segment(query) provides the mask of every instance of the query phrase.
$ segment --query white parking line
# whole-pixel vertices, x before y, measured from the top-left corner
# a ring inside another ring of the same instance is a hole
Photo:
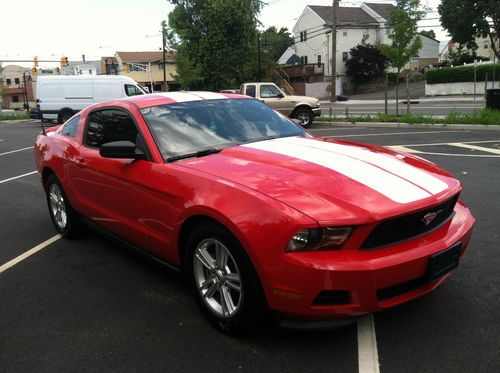
[[[34,172],[31,172],[17,176],[10,178],[2,180],[0,180],[0,184],[14,180],[20,178],[31,175],[37,173],[37,171],[32,171]]]
[[[327,137],[339,138],[350,137],[360,137],[381,136],[402,135],[426,134],[445,133],[460,133],[471,132],[462,130],[460,131],[428,131],[410,132],[406,132],[384,133],[378,133],[362,134],[346,135],[328,136],[324,136]]]
[[[357,323],[358,353],[358,369],[359,373],[379,373],[380,371],[377,344],[373,314],[370,314],[360,319]]]
[[[468,149],[481,151],[490,153],[500,155],[500,150],[484,147],[469,144],[461,143],[449,143],[448,145],[456,147],[464,148]]]
[[[424,146],[443,145],[448,145],[451,143],[442,142],[440,143],[436,143],[416,144],[406,144],[403,146],[412,147]],[[486,143],[490,143],[499,142],[500,144],[500,139],[496,140],[487,140],[477,141],[461,142],[464,144],[469,144]]]
[[[27,258],[48,246],[61,238],[62,237],[58,234],[45,241],[22,254],[8,262],[0,266],[0,273],[1,273],[12,267]]]
[[[23,151],[31,149],[33,149],[33,146],[31,146],[29,147],[23,148],[15,150],[2,153],[0,153],[0,156],[9,154]],[[0,141],[2,141],[1,139]]]

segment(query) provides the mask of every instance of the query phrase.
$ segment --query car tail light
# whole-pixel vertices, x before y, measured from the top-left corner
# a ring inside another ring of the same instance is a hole
[[[353,229],[352,227],[328,227],[324,228],[312,228],[299,230],[291,239],[286,249],[289,252],[307,251],[328,250],[333,250],[340,249],[347,240],[351,234]]]

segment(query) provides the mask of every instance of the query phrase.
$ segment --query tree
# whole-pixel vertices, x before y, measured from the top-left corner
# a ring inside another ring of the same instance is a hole
[[[352,76],[355,83],[360,84],[374,79],[383,75],[389,63],[388,58],[375,46],[368,44],[359,44],[350,50],[350,58],[345,63],[347,70],[347,74]]]
[[[184,88],[217,90],[233,87],[245,80],[250,72],[248,68],[249,61],[255,57],[252,48],[257,37],[257,18],[262,6],[261,0],[169,0],[175,7],[168,17],[168,23],[171,31],[170,40],[175,41],[173,46],[177,51],[178,73],[178,80]]]
[[[382,52],[388,57],[391,62],[391,66],[397,69],[398,78],[401,71],[411,58],[417,54],[423,44],[417,34],[417,23],[425,16],[425,11],[419,8],[419,0],[396,0],[396,5],[390,13],[387,25],[390,29],[389,36],[392,41],[390,45],[379,45]],[[397,83],[396,88],[396,115],[399,115],[399,90]]]
[[[450,65],[457,66],[465,64],[469,64],[474,62],[474,60],[485,60],[488,58],[478,57],[475,50],[471,50],[463,48],[463,46],[458,46],[458,48],[451,48],[447,53],[446,60]]]
[[[442,26],[450,33],[453,41],[472,50],[477,49],[477,45],[475,41],[476,36],[490,39],[492,49],[497,59],[500,58],[500,51],[498,47],[498,43],[500,35],[500,8],[498,0],[442,0],[438,8],[439,13]]]
[[[420,34],[424,36],[426,36],[433,39],[436,39],[436,36],[434,30],[422,30],[421,32],[420,30]]]

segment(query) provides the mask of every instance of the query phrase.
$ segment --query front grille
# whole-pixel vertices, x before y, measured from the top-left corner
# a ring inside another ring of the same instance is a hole
[[[448,220],[453,214],[454,207],[458,199],[458,194],[443,203],[421,211],[385,221],[380,223],[374,228],[361,247],[362,250],[368,250],[397,243],[417,237],[424,234],[428,233],[437,228]],[[424,217],[430,218],[432,213],[439,213],[426,226]]]

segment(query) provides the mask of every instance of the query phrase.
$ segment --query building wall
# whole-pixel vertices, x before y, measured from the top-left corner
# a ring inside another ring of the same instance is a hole
[[[2,96],[2,107],[6,109],[10,109],[23,108],[26,99],[24,90],[22,89],[24,85],[23,82],[23,72],[25,75],[26,91],[28,102],[31,108],[35,106],[33,87],[34,83],[30,74],[30,69],[15,65],[8,65],[3,67],[1,77],[3,83],[2,88],[3,95]],[[18,102],[14,102],[14,97],[18,97]],[[10,79],[11,84],[7,84],[7,79]],[[16,79],[18,79],[18,83],[16,83]]]
[[[307,56],[307,63],[317,63],[317,55],[321,55],[321,60],[325,65],[325,76],[331,76],[331,53],[332,45],[331,34],[325,34],[328,29],[323,27],[325,21],[308,7],[306,7],[293,29],[296,53],[300,57]],[[385,44],[389,44],[391,41],[388,35],[389,30],[385,28],[386,24],[384,19],[363,4],[362,8],[369,14],[380,22],[378,26],[370,25],[366,27],[353,26],[349,27],[339,27],[337,31],[336,66],[337,74],[342,75],[346,73],[345,61],[345,57],[350,58],[349,50],[364,42],[372,45]],[[419,57],[405,67],[411,69],[420,69],[429,64],[434,64],[438,62],[439,48],[439,42],[429,38],[421,36],[423,47],[419,52]],[[307,30],[307,41],[300,42],[300,35],[303,30]]]

